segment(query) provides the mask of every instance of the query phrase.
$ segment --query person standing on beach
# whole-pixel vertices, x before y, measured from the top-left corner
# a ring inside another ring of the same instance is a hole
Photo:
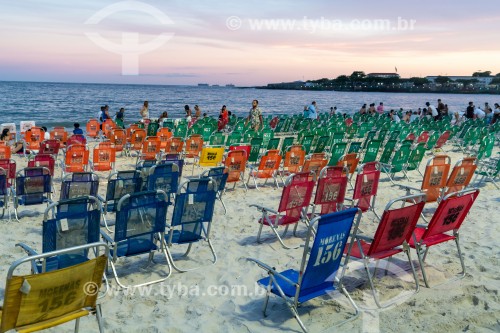
[[[308,108],[308,117],[311,121],[316,120],[318,116],[316,108],[316,103],[314,100]]]
[[[144,101],[144,103],[142,109],[141,108],[140,113],[142,120],[149,119],[149,105],[148,101]]]
[[[304,106],[303,113],[303,118],[308,118],[309,111],[308,110],[308,106],[306,106],[308,105]]]
[[[466,109],[465,117],[468,119],[473,119],[474,117],[474,105],[472,101],[470,101],[468,107]]]
[[[251,126],[253,130],[258,131],[259,127],[263,126],[263,122],[262,113],[258,105],[258,100],[253,100],[252,103],[252,107],[249,112],[249,114],[246,120],[245,125],[247,125],[249,121],[251,122]]]
[[[195,105],[194,108],[195,112],[195,116],[193,116],[197,119],[199,119],[201,116],[201,110],[199,106],[197,105]]]
[[[125,128],[124,123],[124,113],[125,109],[123,107],[121,108],[120,108],[119,112],[116,113],[115,118],[116,123],[121,129]]]
[[[436,108],[428,102],[426,102],[426,104],[428,111],[431,115],[432,117],[435,121],[439,119],[439,114]]]
[[[379,106],[377,106],[377,113],[382,114],[384,113],[384,107],[383,102],[380,102]]]
[[[442,119],[445,116],[447,116],[447,111],[445,105],[441,100],[442,99],[438,99],[438,104],[437,108],[438,114],[438,119]]]
[[[186,119],[188,123],[190,123],[192,118],[192,113],[190,108],[189,105],[185,105],[184,108],[186,115]]]

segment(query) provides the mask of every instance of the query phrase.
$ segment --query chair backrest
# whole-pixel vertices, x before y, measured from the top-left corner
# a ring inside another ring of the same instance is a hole
[[[369,249],[366,254],[369,256],[382,252],[390,250],[395,248],[410,240],[426,201],[422,198],[426,195],[415,195],[413,196],[406,196],[389,202],[385,209],[380,222],[376,231]],[[411,200],[419,201],[416,203],[410,204],[401,208],[390,209],[393,204],[399,201],[408,201]]]
[[[442,147],[446,142],[450,136],[450,131],[446,131],[441,134],[441,135],[438,139],[436,143],[433,148],[437,149]]]
[[[241,176],[245,171],[247,158],[247,154],[245,150],[235,150],[228,153],[224,163],[225,167],[227,168],[228,176],[227,182],[234,182],[239,181]]]
[[[52,177],[49,170],[44,167],[35,167],[31,168],[25,168],[17,172],[16,176],[15,191],[15,200],[16,204],[29,205],[44,203],[49,201],[52,191]]]
[[[89,160],[89,152],[86,146],[82,144],[73,144],[68,146],[65,157],[65,163],[64,168],[66,172],[84,172],[88,164]]]
[[[403,143],[399,148],[399,149],[395,151],[392,157],[390,164],[392,165],[391,172],[392,173],[398,172],[403,170],[405,167],[407,163],[410,156],[411,147],[411,143]]]
[[[447,195],[440,203],[426,229],[422,237],[423,241],[436,235],[452,231],[457,232],[464,220],[473,204],[478,196],[480,191],[477,189],[470,189]]]
[[[28,161],[28,167],[46,167],[50,172],[51,176],[54,176],[54,172],[55,166],[56,161],[53,155],[47,154],[38,154]]]
[[[20,121],[20,130],[21,136],[25,135],[26,132],[33,127],[35,127],[35,121],[31,121],[27,120],[29,121]]]
[[[86,135],[91,138],[95,138],[98,137],[100,130],[100,124],[98,120],[96,119],[91,119],[87,122],[86,127]]]
[[[410,151],[410,155],[408,159],[408,164],[407,162],[406,170],[409,171],[418,170],[418,168],[422,160],[425,155],[426,150],[424,141],[419,143]]]
[[[66,146],[70,146],[76,144],[80,144],[85,145],[86,143],[86,139],[84,135],[78,134],[73,134],[67,139]]]
[[[287,218],[297,222],[301,217],[302,209],[308,206],[310,202],[315,183],[315,181],[307,171],[303,173],[298,173],[290,175],[286,180],[283,188],[278,211],[280,213],[284,212]]]
[[[382,163],[389,163],[390,159],[397,144],[397,140],[390,140],[385,143],[384,148],[380,157],[379,160]]]
[[[140,158],[144,160],[156,160],[160,151],[161,147],[161,143],[157,136],[148,136],[142,143],[142,147],[141,151]]]
[[[288,148],[288,147],[292,146],[295,139],[294,137],[285,137],[281,145],[281,149],[280,150],[282,155],[284,155]]]
[[[52,139],[48,140],[44,140],[44,141],[40,143],[39,154],[51,154],[57,156],[59,152],[59,150],[61,146],[61,141],[55,139]]]
[[[94,148],[93,153],[93,157],[92,166],[95,171],[108,171],[113,170],[116,158],[116,151],[114,145],[110,144],[109,146],[102,146],[101,144],[97,147]]]
[[[87,244],[100,241],[100,230],[101,208],[100,202],[96,197],[90,196],[82,196],[80,197],[62,200],[51,204],[45,209],[42,234],[43,238],[42,251],[44,253]],[[57,260],[47,262],[44,271],[54,270],[70,266],[88,260],[86,251],[73,251],[70,256],[58,257]]]
[[[11,147],[7,145],[0,145],[0,159],[10,159],[11,157]]]
[[[216,182],[216,187],[218,192],[222,193],[224,191],[227,180],[229,175],[225,167],[216,167],[208,170],[207,174],[206,172],[206,177],[208,177],[212,178],[212,180]]]
[[[427,143],[427,142],[429,139],[429,133],[428,131],[425,131],[421,132],[421,133],[417,139],[417,143]]]
[[[21,331],[27,327],[37,330],[53,327],[79,317],[96,310],[97,293],[90,293],[82,286],[93,285],[98,291],[102,283],[102,278],[108,257],[109,249],[105,243],[93,243],[75,249],[89,251],[93,249],[98,253],[100,248],[104,248],[104,254],[80,264],[59,270],[37,274],[25,275],[17,275],[17,268],[26,263],[30,263],[34,260],[44,260],[49,257],[68,255],[74,248],[32,256],[17,260],[10,267],[8,272],[0,328],[0,332]],[[20,292],[24,286],[29,286],[28,292]]]
[[[168,153],[175,154],[181,154],[184,146],[184,143],[183,138],[179,137],[171,137],[170,140],[169,138],[165,147],[165,152]]]
[[[7,182],[7,187],[10,188],[14,179],[16,178],[16,164],[15,160],[11,159],[0,159],[0,168],[1,168],[6,172],[7,178],[6,176]]]
[[[38,127],[32,127],[25,133],[26,147],[29,150],[34,150],[38,151],[40,147],[41,142],[44,140],[44,133],[42,129]]]
[[[99,183],[99,178],[97,174],[90,172],[83,172],[81,173],[75,173],[67,175],[63,178],[61,183],[60,200],[69,199],[84,196],[88,196],[97,197],[98,193]]]
[[[424,176],[421,189],[426,193],[426,202],[433,202],[437,201],[446,185],[451,165],[450,163],[451,161],[450,157],[446,155],[437,155],[430,159],[427,164],[425,170]]]
[[[371,162],[376,160],[382,141],[377,139],[373,139],[368,142],[368,143],[366,147],[364,156],[362,162],[362,163],[366,163]]]
[[[120,152],[123,151],[125,144],[126,146],[127,139],[126,132],[124,129],[118,128],[114,128],[109,138],[111,143],[114,145],[116,152]]]
[[[186,140],[184,150],[185,148],[185,155],[191,155],[191,156],[195,155],[199,155],[203,147],[204,141],[203,136],[199,134],[191,134]]]
[[[303,302],[333,290],[333,282],[339,270],[345,248],[354,223],[354,232],[356,232],[360,215],[356,207],[346,210],[320,216],[312,220],[309,227],[301,263],[298,282],[299,286],[296,296],[296,301]],[[347,256],[344,262],[344,270],[340,276],[341,280],[347,264],[348,258]],[[312,246],[310,244],[314,235],[314,240]],[[358,216],[356,223],[355,221],[356,213]]]
[[[160,190],[156,191],[147,191],[127,194],[120,199],[117,206],[116,219],[114,237],[115,242],[121,242],[118,246],[118,250],[125,255],[134,254],[141,250],[140,239],[144,239],[153,240],[154,235],[158,233],[164,234],[166,226],[166,217],[168,204],[165,192]],[[149,253],[150,248],[146,249]]]
[[[469,185],[472,178],[477,167],[477,159],[474,157],[468,157],[460,160],[455,164],[446,184],[447,188],[446,194],[460,191]]]
[[[200,160],[199,161],[199,165],[203,167],[214,167],[219,165],[222,161],[223,156],[224,152],[224,147],[204,147],[201,152]]]
[[[350,174],[352,174],[356,171],[359,161],[358,154],[356,153],[345,154],[337,163],[337,167],[338,166],[346,167],[349,171]]]
[[[341,157],[345,154],[347,147],[348,143],[341,142],[334,144],[331,148],[331,156],[328,165],[332,166],[336,166]]]
[[[314,201],[314,205],[321,205],[320,215],[336,212],[344,202],[348,179],[348,170],[342,167],[336,166],[328,166],[321,171],[319,176]]]
[[[183,168],[184,164],[184,160],[181,158],[180,154],[167,154],[166,153],[165,158],[161,163],[170,163],[170,162],[175,164],[178,166],[179,174],[179,179],[182,175]]]
[[[174,209],[172,216],[171,227],[181,226],[181,230],[176,242],[181,243],[188,243],[200,240],[200,237],[203,230],[203,223],[212,221],[214,211],[214,207],[216,198],[217,186],[211,178],[202,178],[198,179],[192,179],[182,184],[177,192]],[[168,242],[172,242],[172,237],[174,230],[172,228],[168,238]],[[211,223],[209,223],[205,233],[209,237]]]
[[[307,156],[303,166],[301,172],[313,172],[317,178],[322,169],[328,164],[328,160],[325,153],[315,153]]]
[[[118,202],[121,198],[127,194],[131,194],[140,191],[142,186],[142,180],[140,172],[136,170],[128,170],[124,171],[112,172],[108,177],[108,183],[106,192],[105,207],[109,211],[108,206],[113,208],[111,210],[116,210],[116,206]]]
[[[161,144],[161,149],[166,149],[168,142],[168,141],[172,136],[173,135],[170,129],[166,127],[162,127],[157,131],[157,135],[160,140]]]
[[[61,145],[65,145],[66,142],[68,137],[68,133],[66,131],[64,127],[53,127],[55,128],[51,131],[50,132],[50,139],[58,141]]]
[[[176,163],[163,163],[155,165],[149,169],[149,173],[147,179],[147,191],[155,191],[160,190],[166,193],[170,202],[173,194],[175,194],[178,188],[179,174],[179,169]]]
[[[283,167],[288,169],[286,170],[290,172],[292,173],[297,172],[298,172],[304,163],[305,159],[305,152],[302,146],[303,145],[293,145],[286,149],[284,162]]]
[[[269,150],[261,157],[258,168],[258,176],[262,178],[269,178],[274,176],[278,169],[280,165],[281,161],[281,157],[278,150]]]
[[[357,175],[356,180],[353,197],[353,200],[358,200],[357,205],[363,212],[367,211],[371,207],[372,203],[372,198],[377,195],[378,187],[380,176],[380,170],[374,170],[370,167],[374,165],[373,163],[377,163],[378,162],[373,162],[365,165],[366,167],[359,171]]]

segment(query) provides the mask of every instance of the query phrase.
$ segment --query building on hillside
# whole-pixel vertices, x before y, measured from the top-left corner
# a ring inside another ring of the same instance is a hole
[[[400,75],[396,73],[370,73],[366,75],[368,76],[366,77],[373,78],[400,78]]]

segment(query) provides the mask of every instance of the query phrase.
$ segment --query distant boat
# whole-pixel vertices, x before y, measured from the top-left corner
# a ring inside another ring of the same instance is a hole
[[[215,85],[212,85],[212,87],[221,87],[217,84],[213,84]]]
[[[201,87],[207,87],[210,85],[206,83],[198,83],[198,86]]]
[[[225,87],[229,88],[233,88],[236,86],[233,84],[226,84]]]

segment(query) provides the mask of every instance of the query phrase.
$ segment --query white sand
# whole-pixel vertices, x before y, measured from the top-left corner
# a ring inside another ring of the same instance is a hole
[[[100,300],[103,309],[105,330],[109,332],[262,332],[287,331],[300,332],[300,328],[283,302],[278,297],[271,297],[267,319],[262,316],[263,292],[255,283],[265,272],[245,259],[249,257],[257,258],[281,270],[298,267],[303,249],[284,250],[275,238],[260,244],[256,243],[258,211],[247,206],[253,202],[276,209],[282,192],[268,185],[259,190],[251,189],[246,193],[238,183],[236,190],[228,190],[223,197],[229,212],[224,216],[222,206],[217,201],[211,237],[219,260],[214,266],[209,264],[210,253],[206,243],[196,245],[190,255],[193,260],[178,261],[186,266],[200,263],[205,266],[197,270],[185,273],[174,272],[163,285],[156,284],[141,291],[150,291],[149,295],[141,295],[139,290],[132,296],[123,291],[115,290]],[[327,298],[311,300],[300,311],[301,318],[311,332],[409,332],[413,331],[428,332],[500,332],[500,301],[498,293],[500,288],[499,255],[500,219],[497,214],[497,208],[500,203],[500,192],[490,183],[486,183],[461,230],[461,242],[468,274],[462,280],[446,282],[461,270],[454,242],[432,248],[427,260],[427,269],[432,289],[425,288],[420,271],[421,291],[394,307],[381,311],[364,312],[357,320],[336,328],[330,327],[337,321],[343,318],[346,310]],[[34,206],[25,211],[21,206],[21,222],[0,220],[0,233],[4,236],[0,245],[0,265],[4,282],[8,267],[14,260],[24,256],[24,252],[13,246],[18,242],[23,241],[41,251],[41,232],[44,206]],[[146,258],[131,258],[127,280],[137,283],[153,276],[155,271],[165,271],[164,260],[157,254],[158,263],[147,269],[143,268]],[[389,275],[378,281],[383,300],[398,295],[405,290],[411,290],[411,285]],[[382,177],[376,209],[380,214],[388,201],[405,193],[391,186],[386,177]],[[367,283],[352,291],[353,299],[362,307],[369,303],[369,287]],[[372,212],[363,217],[362,226],[367,235],[376,230]],[[290,234],[284,239],[288,244],[299,245],[304,241],[305,225],[300,225],[298,239]],[[98,331],[94,317],[81,319],[82,332]],[[118,157],[119,169],[130,169],[135,159]],[[56,169],[55,198],[59,198],[60,180],[60,169]],[[73,324],[69,323],[52,330],[56,332],[72,332]],[[101,173],[100,192],[104,194],[106,173]],[[247,295],[225,295],[231,291],[235,292],[247,288]],[[416,172],[411,172],[410,176],[414,184],[422,177]],[[450,152],[453,165],[462,155],[456,152]],[[18,169],[27,164],[23,159],[17,157]],[[426,209],[428,216],[436,205],[429,204]],[[271,231],[264,229],[264,237],[271,236]],[[353,277],[363,277],[358,272],[351,272]],[[419,263],[413,250],[414,264]],[[190,175],[190,165],[184,173]],[[116,286],[115,280],[111,280],[111,285]],[[3,295],[3,281],[0,290]],[[404,179],[399,182],[409,184]],[[401,262],[406,258],[400,255]],[[422,173],[425,162],[421,166]]]

